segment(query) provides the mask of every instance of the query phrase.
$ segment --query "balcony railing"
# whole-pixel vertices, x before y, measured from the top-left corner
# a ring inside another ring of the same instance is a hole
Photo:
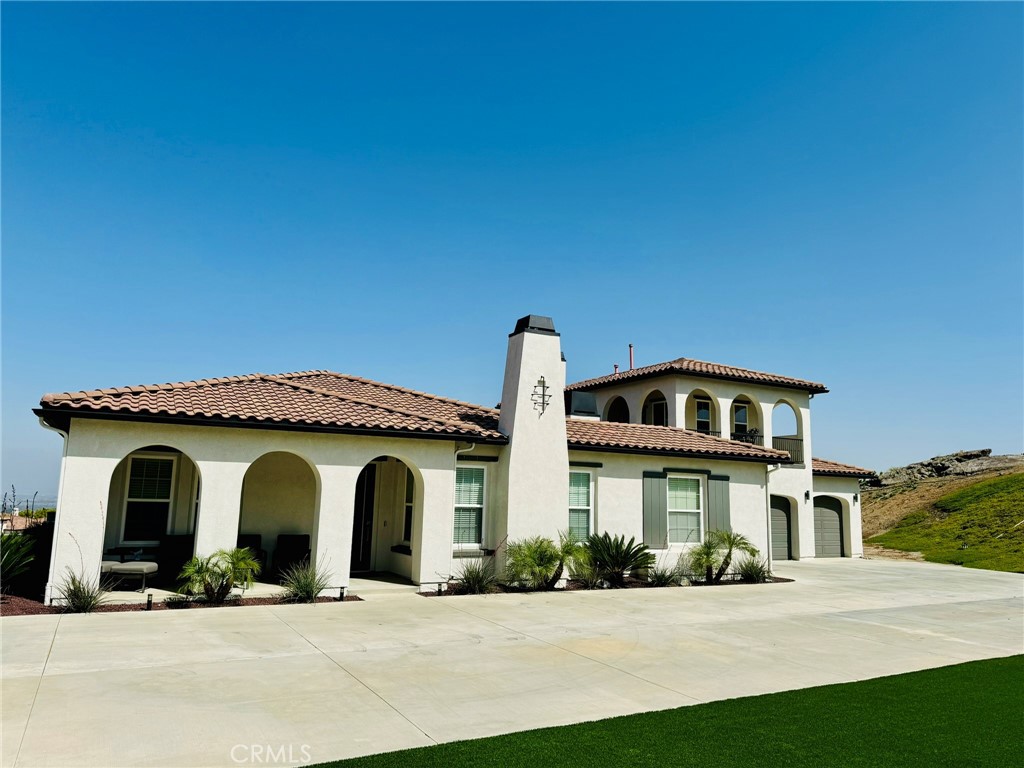
[[[786,451],[790,454],[792,461],[796,463],[803,463],[803,450],[802,439],[794,437],[773,437],[772,442],[773,448]]]
[[[702,429],[698,429],[693,430],[699,433],[716,437],[720,437],[722,433],[718,430]]]
[[[731,439],[734,440],[760,446],[764,446],[764,439],[763,435],[746,432],[731,432]]]

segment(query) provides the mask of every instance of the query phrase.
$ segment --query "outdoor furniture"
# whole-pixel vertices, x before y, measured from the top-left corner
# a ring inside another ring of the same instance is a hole
[[[143,592],[146,588],[147,577],[157,573],[158,569],[157,563],[144,561],[131,561],[122,563],[111,563],[110,572],[113,576],[120,576],[141,577],[141,587],[136,591]]]
[[[310,546],[310,536],[306,534],[278,534],[274,556],[275,571],[279,579],[288,570],[298,564],[308,561],[311,553]]]
[[[158,561],[161,566],[161,580],[172,589],[183,567],[194,556],[195,534],[189,534],[168,534],[161,536],[158,557]]]
[[[114,565],[120,564],[120,561],[108,560],[103,560],[101,563],[101,576],[105,575],[110,574]]]
[[[267,558],[267,553],[262,547],[262,538],[261,534],[255,533],[239,533],[237,540],[237,548],[248,548],[253,554],[260,564],[262,573],[266,572]]]

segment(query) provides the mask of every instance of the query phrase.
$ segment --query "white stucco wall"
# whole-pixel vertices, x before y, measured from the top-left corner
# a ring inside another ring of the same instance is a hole
[[[328,572],[335,592],[348,585],[355,486],[360,469],[377,456],[393,455],[412,467],[420,488],[416,502],[411,578],[418,583],[432,583],[450,571],[456,442],[447,441],[340,435],[336,434],[161,424],[74,418],[72,422],[62,465],[54,546],[46,598],[51,599],[54,585],[69,569],[96,578],[104,547],[104,532],[114,470],[125,456],[148,445],[164,445],[181,451],[193,461],[201,477],[200,512],[195,526],[197,554],[208,554],[220,548],[236,546],[244,477],[251,464],[266,453],[285,450],[305,460],[317,482],[312,531],[314,561]]]
[[[242,486],[239,532],[262,535],[262,547],[267,553],[267,567],[272,568],[278,534],[312,534],[316,507],[316,478],[307,462],[293,453],[275,452],[261,456],[246,472]]]

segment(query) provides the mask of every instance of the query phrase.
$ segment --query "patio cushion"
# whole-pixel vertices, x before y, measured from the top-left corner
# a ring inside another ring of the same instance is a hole
[[[111,568],[111,572],[115,574],[128,575],[148,575],[158,572],[158,564],[154,562],[140,561],[130,561],[123,563],[112,563]]]

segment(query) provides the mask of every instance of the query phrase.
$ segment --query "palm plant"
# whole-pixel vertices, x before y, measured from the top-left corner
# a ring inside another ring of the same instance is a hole
[[[707,584],[719,584],[729,569],[736,552],[741,552],[751,557],[758,557],[759,551],[745,536],[729,531],[714,530],[707,532],[702,542],[691,549],[680,558],[680,566],[691,581],[701,581]]]
[[[655,557],[644,543],[637,544],[632,536],[627,544],[623,535],[612,537],[606,532],[600,535],[591,534],[586,544],[593,567],[613,587],[624,587],[626,571],[635,571],[649,568],[655,564]]]
[[[569,565],[570,577],[586,589],[596,589],[602,587],[604,583],[604,579],[593,563],[587,548],[584,544]]]
[[[252,587],[255,575],[259,573],[261,568],[260,563],[250,549],[242,547],[229,550],[222,549],[205,558],[197,556],[186,562],[178,577],[184,583],[179,589],[180,593],[193,595],[202,594],[209,604],[221,604],[226,600],[233,587],[238,586],[244,590]]]
[[[744,535],[729,531],[713,531],[719,550],[724,550],[721,563],[714,576],[714,583],[719,584],[730,566],[735,552],[740,552],[752,557],[759,556],[759,550]]]
[[[583,545],[569,530],[559,532],[559,541],[557,545],[551,540],[540,536],[509,543],[506,552],[506,582],[538,590],[553,590],[562,577],[567,565],[571,567],[574,561],[583,550]]]

